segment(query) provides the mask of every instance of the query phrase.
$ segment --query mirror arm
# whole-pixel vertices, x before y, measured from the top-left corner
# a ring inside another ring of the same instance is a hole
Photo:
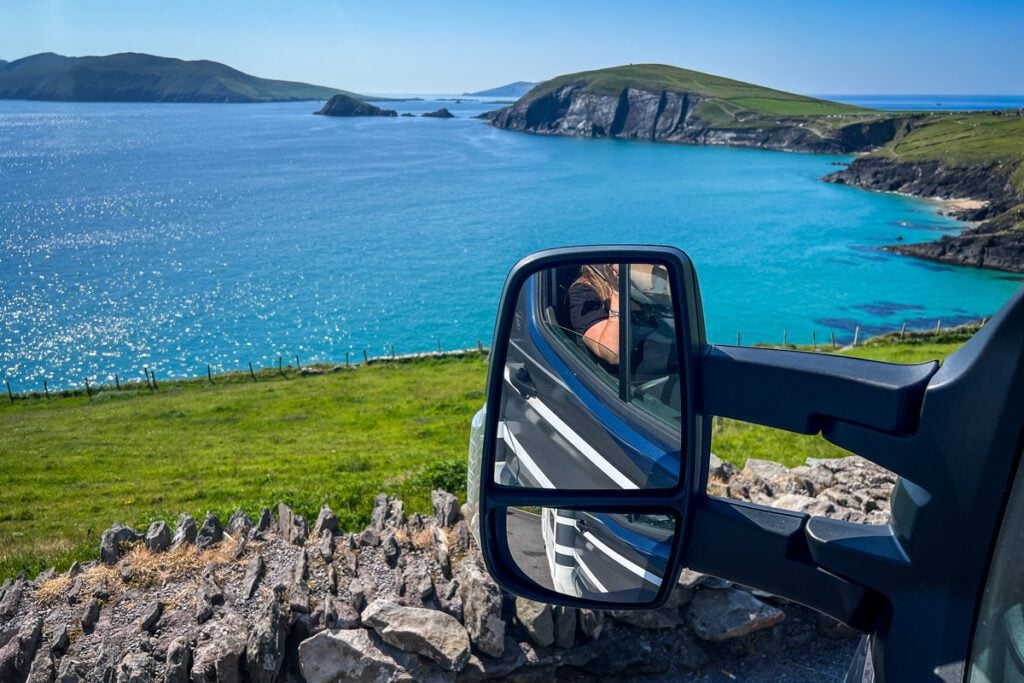
[[[924,394],[929,381],[939,368],[938,362],[907,365],[885,363],[829,354],[742,347],[709,345],[699,362],[699,411],[706,416],[717,415],[803,434],[816,434],[841,421],[892,434],[913,434],[917,431]]]
[[[693,570],[752,586],[789,599],[826,614],[857,630],[870,631],[885,601],[880,594],[820,569],[812,558],[805,530],[809,517],[803,514],[705,495],[698,504],[686,553],[686,565]]]

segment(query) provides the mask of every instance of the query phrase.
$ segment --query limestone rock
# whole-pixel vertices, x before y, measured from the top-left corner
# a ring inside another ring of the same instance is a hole
[[[52,683],[56,675],[56,668],[53,656],[50,651],[45,648],[39,648],[36,653],[35,657],[32,661],[25,683]]]
[[[699,590],[689,605],[689,619],[695,634],[705,640],[717,642],[744,636],[758,630],[770,627],[781,621],[785,615],[781,610],[762,601],[745,591],[733,588],[722,590]]]
[[[277,599],[270,599],[264,607],[249,633],[246,649],[246,669],[250,683],[274,683],[278,676],[286,653],[285,649],[287,637],[287,621],[282,614]]]
[[[144,609],[143,614],[139,621],[139,629],[151,633],[155,632],[158,623],[162,615],[164,607],[163,603],[158,600],[154,600],[149,606]]]
[[[278,525],[281,536],[290,542],[300,546],[304,545],[309,533],[308,525],[302,517],[297,515],[284,503],[280,503],[278,507]]]
[[[117,683],[150,683],[155,680],[151,658],[146,652],[135,652],[126,653],[119,663],[116,676]]]
[[[241,587],[241,594],[242,598],[247,600],[252,598],[256,591],[265,571],[265,562],[261,554],[256,553],[249,562],[246,568]]]
[[[171,544],[171,533],[168,524],[162,520],[158,520],[151,524],[145,536],[145,543],[148,549],[153,552],[161,552],[167,550]]]
[[[223,590],[216,578],[214,565],[208,564],[203,570],[196,596],[196,617],[198,623],[203,623],[213,616],[215,606],[221,605],[225,602]]]
[[[165,662],[165,683],[186,683],[189,679],[189,672],[191,668],[192,648],[187,637],[179,637],[174,639],[168,647]]]
[[[109,564],[114,564],[121,558],[122,545],[140,540],[139,535],[130,528],[119,524],[115,524],[102,533],[100,547],[100,557],[103,562]]]
[[[519,596],[515,600],[515,611],[517,620],[526,630],[530,638],[535,644],[545,647],[554,644],[554,620],[551,605],[536,602]]]
[[[254,529],[255,532],[261,533],[269,531],[273,525],[273,520],[271,512],[268,508],[263,508],[260,513],[258,520]]]
[[[431,492],[431,500],[436,523],[441,527],[445,528],[453,525],[458,521],[460,513],[459,504],[457,499],[454,495],[443,490],[438,489]]]
[[[379,533],[383,531],[390,511],[386,494],[380,493],[375,498],[374,507],[371,512],[370,528]]]
[[[366,606],[367,602],[366,592],[363,583],[358,579],[353,579],[349,586],[350,603],[355,610],[361,613]]]
[[[301,674],[308,683],[337,683],[341,681],[356,683],[387,683],[391,681],[412,680],[403,668],[377,645],[365,629],[323,631],[299,644],[298,655]]]
[[[236,537],[243,537],[248,534],[250,530],[254,527],[254,521],[240,509],[235,509],[229,520],[226,529],[229,534]]]
[[[98,601],[96,598],[92,598],[87,604],[81,620],[81,625],[84,631],[88,632],[94,627],[98,620],[100,615],[100,606]]]
[[[204,521],[197,534],[196,541],[196,545],[198,549],[202,550],[210,548],[218,544],[223,540],[224,532],[222,525],[216,515],[211,512],[207,512]]]
[[[570,648],[574,646],[577,623],[577,609],[565,606],[556,606],[552,608],[552,613],[554,620],[554,646],[561,648]]]
[[[361,614],[362,623],[375,629],[383,641],[406,652],[413,652],[427,657],[449,671],[460,671],[468,659],[470,652],[470,640],[467,631],[457,620],[441,611],[414,607],[404,607],[388,601],[374,600]]]
[[[56,629],[50,641],[49,650],[56,656],[60,656],[65,653],[70,643],[67,625],[65,624]]]
[[[607,626],[603,612],[599,610],[581,609],[578,613],[578,621],[581,633],[589,640],[597,640],[601,635]]]
[[[5,582],[6,587],[2,592],[2,596],[0,596],[0,621],[6,621],[11,619],[16,613],[23,594],[25,589],[26,583],[25,578],[20,576],[12,582]]]
[[[244,619],[234,612],[226,612],[221,617],[206,624],[200,633],[197,642],[191,676],[192,683],[240,683],[242,679],[242,664],[244,660],[247,640],[247,628]]]
[[[319,511],[318,516],[313,528],[313,536],[317,538],[321,536],[322,532],[326,530],[331,532],[332,534],[338,532],[338,520],[336,516],[328,505],[324,502]]]
[[[460,564],[457,573],[459,588],[459,594],[463,604],[465,626],[475,647],[484,653],[499,658],[504,651],[505,622],[502,616],[502,596],[499,587],[477,562],[467,559]]]
[[[292,582],[288,590],[289,598],[289,605],[292,612],[309,613],[309,587],[307,582],[308,576],[308,562],[306,554],[303,552],[295,566],[293,572]]]
[[[333,532],[328,529],[324,529],[319,533],[316,547],[319,554],[324,563],[329,564],[333,561],[334,551],[334,539]]]
[[[0,681],[13,681],[24,680],[29,673],[42,637],[42,617],[32,616],[25,620],[15,635],[0,648]]]
[[[171,550],[175,550],[184,545],[191,545],[195,543],[198,531],[195,521],[189,513],[182,513],[178,519],[175,532],[171,542]]]

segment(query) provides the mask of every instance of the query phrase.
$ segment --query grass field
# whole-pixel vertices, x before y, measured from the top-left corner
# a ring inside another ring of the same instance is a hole
[[[255,383],[245,374],[216,377],[216,386],[202,380],[161,383],[155,393],[139,387],[54,398],[28,398],[0,405],[0,578],[97,557],[99,533],[116,520],[140,529],[158,517],[172,522],[183,511],[199,518],[211,509],[224,519],[238,506],[252,515],[283,500],[310,520],[322,502],[329,503],[349,531],[366,525],[374,496],[381,491],[401,495],[409,511],[429,511],[429,489],[440,486],[463,495],[470,419],[483,402],[486,360],[476,355],[458,359],[437,359],[398,364],[380,364],[318,376],[284,378],[266,369]],[[719,456],[740,466],[749,457],[772,459],[792,466],[810,457],[827,457],[845,454],[823,440],[726,420],[716,426],[712,447]],[[953,335],[937,343],[867,344],[851,351],[852,355],[911,363],[946,356],[965,338]]]

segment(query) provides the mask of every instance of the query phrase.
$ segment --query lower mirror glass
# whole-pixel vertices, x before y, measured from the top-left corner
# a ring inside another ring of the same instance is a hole
[[[519,570],[539,587],[567,596],[607,602],[628,603],[652,602],[656,598],[667,570],[676,526],[676,518],[668,514],[605,512],[547,508],[514,507],[506,509],[506,532],[509,551]]]

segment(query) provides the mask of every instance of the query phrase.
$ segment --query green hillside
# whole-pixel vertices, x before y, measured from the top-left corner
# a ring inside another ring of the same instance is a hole
[[[325,100],[338,93],[353,95],[342,90],[303,83],[259,78],[242,72],[220,63],[205,60],[189,61],[137,53],[121,53],[107,56],[67,57],[51,53],[42,53],[0,65],[0,99],[15,99],[61,101],[178,102],[254,102]]]
[[[617,95],[626,88],[657,91],[666,89],[699,94],[718,101],[724,111],[731,114],[743,110],[762,115],[795,116],[815,116],[869,114],[875,111],[786,92],[674,66],[657,64],[639,64],[614,67],[562,75],[539,84],[523,100],[530,101],[568,84],[583,81],[588,82],[585,91],[603,94]]]

